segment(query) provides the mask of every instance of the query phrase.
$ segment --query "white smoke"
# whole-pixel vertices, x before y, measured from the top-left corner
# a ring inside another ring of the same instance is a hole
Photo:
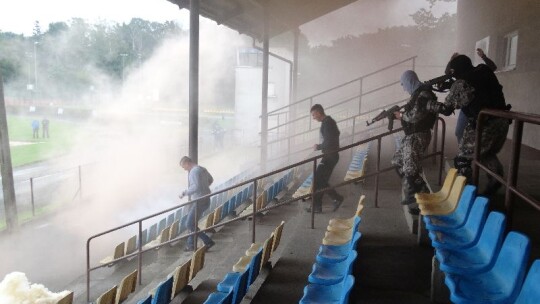
[[[56,293],[50,291],[44,286],[40,284],[31,284],[24,273],[18,272],[13,272],[6,275],[2,282],[0,282],[0,304],[55,304],[69,293],[69,291],[64,291]]]

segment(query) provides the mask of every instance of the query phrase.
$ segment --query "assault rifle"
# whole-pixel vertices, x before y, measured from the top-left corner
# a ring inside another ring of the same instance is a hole
[[[432,90],[439,92],[444,92],[448,91],[454,82],[453,76],[451,75],[443,75],[441,76],[440,76],[424,82],[425,85],[428,85],[432,87]]]
[[[386,118],[388,119],[388,130],[391,131],[393,130],[393,126],[394,120],[395,119],[394,112],[399,112],[405,105],[401,106],[395,105],[388,109],[389,110],[384,110],[370,121],[366,121],[367,126],[369,126],[376,122]]]

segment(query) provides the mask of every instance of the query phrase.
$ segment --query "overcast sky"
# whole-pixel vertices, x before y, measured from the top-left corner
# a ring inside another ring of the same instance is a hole
[[[162,22],[168,20],[175,20],[182,24],[185,24],[189,15],[188,10],[180,10],[177,6],[166,0],[49,0],[0,0],[0,30],[6,32],[13,32],[19,34],[31,35],[35,21],[39,20],[43,32],[47,30],[48,24],[52,22],[67,21],[75,17],[85,19],[91,23],[101,19],[119,22],[128,22],[132,18],[137,17],[151,21],[155,21]]]
[[[100,20],[108,20],[118,22],[129,22],[130,18],[138,17],[146,20],[162,22],[172,19],[187,28],[189,24],[189,12],[185,9],[179,10],[177,6],[166,0],[26,0],[0,0],[0,30],[6,32],[13,32],[19,34],[31,35],[35,20],[39,20],[42,31],[46,31],[50,22],[67,21],[75,17],[86,19],[90,23]],[[302,26],[301,30],[308,38],[311,45],[330,44],[332,40],[348,35],[357,35],[368,32],[373,32],[385,27],[414,24],[410,15],[422,7],[428,8],[427,0],[360,0],[307,24]],[[456,12],[456,2],[450,3],[443,2],[436,5],[434,9],[435,14],[439,15],[447,11],[452,13]]]

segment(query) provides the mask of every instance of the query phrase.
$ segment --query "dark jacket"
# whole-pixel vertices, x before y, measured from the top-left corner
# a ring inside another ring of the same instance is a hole
[[[330,116],[326,116],[323,120],[320,128],[321,144],[317,145],[317,150],[322,150],[323,153],[326,153],[338,150],[339,148],[339,140],[340,132],[338,128],[335,120]]]

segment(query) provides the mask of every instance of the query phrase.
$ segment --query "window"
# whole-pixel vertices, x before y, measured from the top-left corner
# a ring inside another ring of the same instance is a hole
[[[474,64],[475,66],[479,64],[484,63],[483,59],[479,57],[476,53],[476,49],[481,48],[487,56],[489,53],[489,36],[486,37],[476,42],[474,53]]]
[[[249,48],[241,48],[238,52],[238,66],[260,67],[261,66],[263,61],[262,52],[258,51],[257,49]]]
[[[517,31],[509,34],[505,36],[506,45],[505,54],[505,69],[513,69],[516,67],[517,57],[518,37],[518,33]]]

